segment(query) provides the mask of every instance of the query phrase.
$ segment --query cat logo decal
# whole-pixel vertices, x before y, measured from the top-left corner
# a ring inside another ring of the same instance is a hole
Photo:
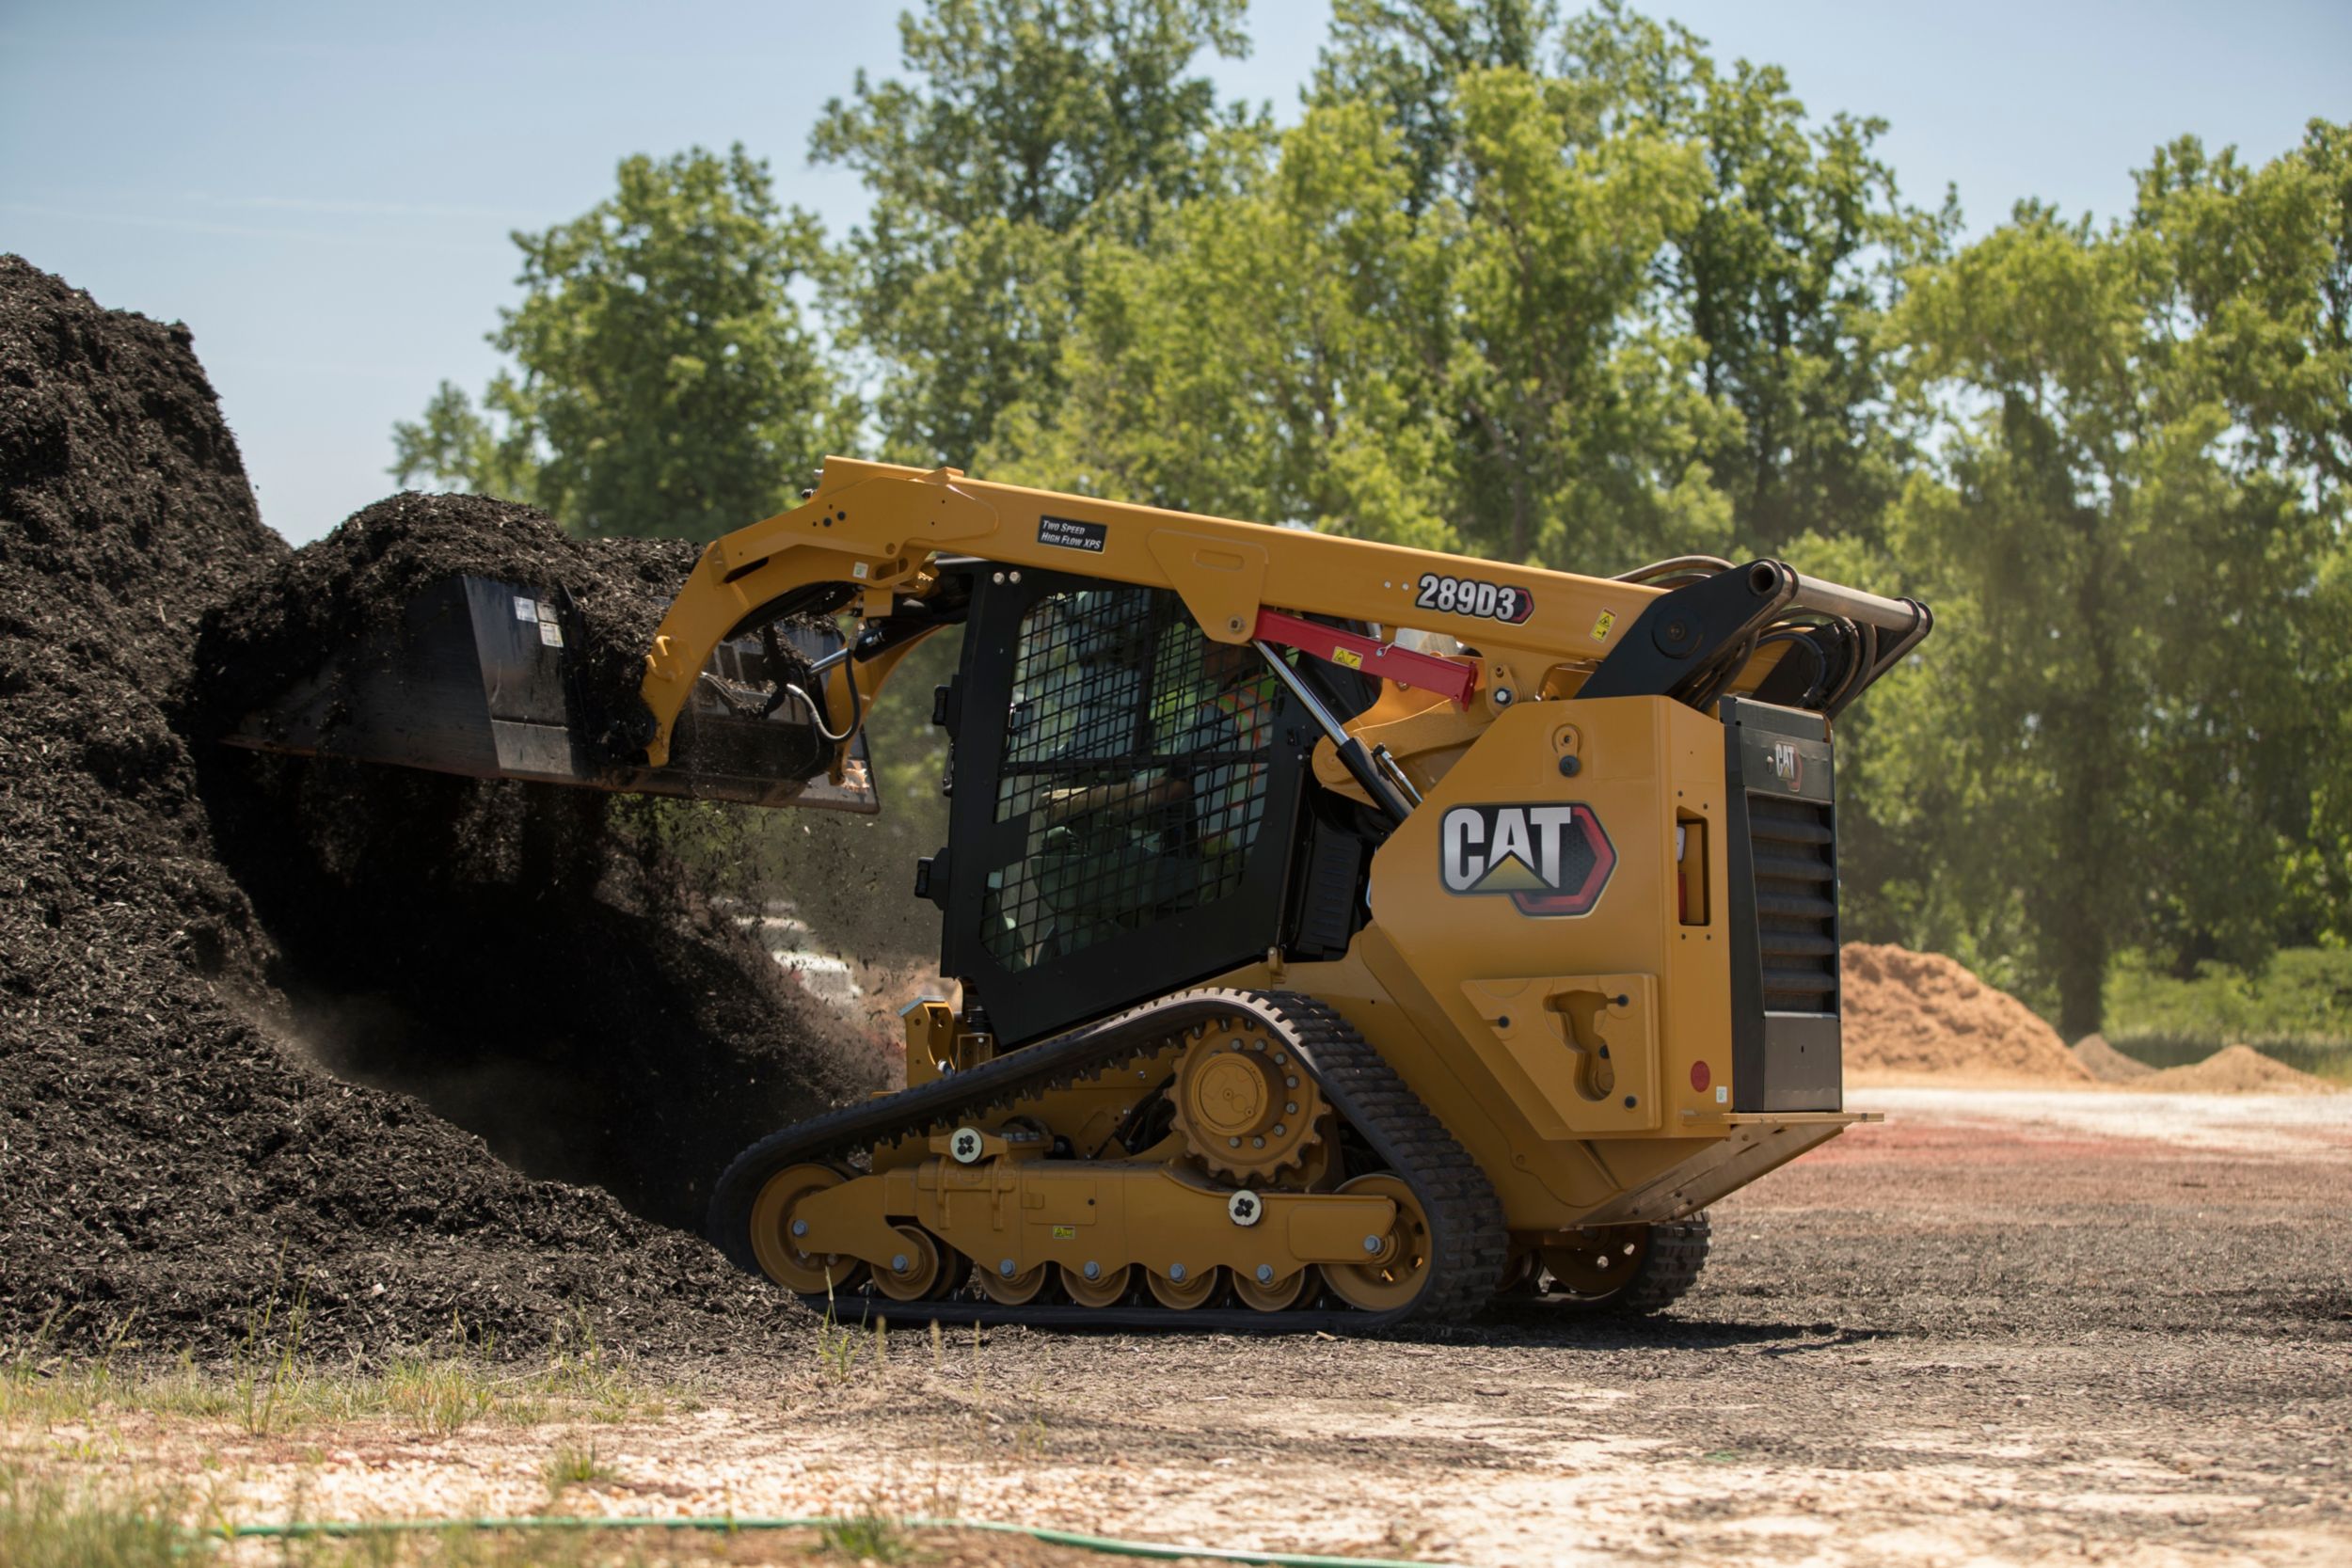
[[[1569,916],[1586,914],[1597,902],[1615,865],[1616,853],[1598,819],[1584,803],[1464,804],[1448,809],[1439,825],[1441,881],[1447,892],[1458,895],[1508,895],[1520,913],[1534,916]]]

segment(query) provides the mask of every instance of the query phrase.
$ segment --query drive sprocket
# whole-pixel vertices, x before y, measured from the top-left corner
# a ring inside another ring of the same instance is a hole
[[[1314,1077],[1291,1056],[1285,1041],[1257,1019],[1238,1014],[1192,1028],[1172,1085],[1173,1123],[1190,1151],[1209,1171],[1243,1180],[1275,1179],[1287,1169],[1302,1169],[1322,1138],[1327,1106]]]

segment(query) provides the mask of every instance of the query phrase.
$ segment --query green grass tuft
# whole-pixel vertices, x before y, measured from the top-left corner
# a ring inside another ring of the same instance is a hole
[[[122,1497],[72,1488],[60,1481],[28,1478],[0,1468],[0,1561],[11,1568],[177,1568],[186,1552],[186,1540],[167,1498]]]
[[[571,1486],[606,1482],[616,1479],[614,1470],[601,1460],[595,1443],[591,1441],[584,1447],[572,1443],[559,1444],[547,1461],[544,1470],[550,1497],[559,1497]]]
[[[889,1564],[906,1561],[913,1548],[906,1532],[889,1519],[868,1513],[822,1528],[820,1535],[823,1544],[828,1548],[852,1560]]]

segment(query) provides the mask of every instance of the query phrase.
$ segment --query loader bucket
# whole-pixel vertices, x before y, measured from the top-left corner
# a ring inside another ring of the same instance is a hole
[[[721,643],[676,725],[669,764],[647,767],[640,739],[643,716],[630,690],[599,705],[587,675],[581,624],[565,593],[467,575],[442,580],[409,602],[397,627],[357,637],[226,736],[228,743],[260,751],[388,764],[486,779],[516,779],[622,792],[874,813],[880,809],[863,732],[854,738],[842,780],[829,777],[834,751],[804,703],[788,695],[775,702],[768,651],[757,635]],[[840,648],[838,634],[797,623],[773,628],[780,642],[811,662]]]

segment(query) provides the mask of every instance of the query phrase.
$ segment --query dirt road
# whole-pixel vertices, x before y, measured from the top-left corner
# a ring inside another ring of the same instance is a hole
[[[1673,1319],[1634,1326],[1557,1321],[1502,1323],[1445,1341],[986,1334],[860,1336],[759,1367],[737,1361],[679,1368],[700,1407],[599,1427],[590,1434],[611,1479],[570,1490],[563,1506],[606,1512],[946,1513],[1227,1545],[1384,1554],[1492,1565],[1669,1559],[1720,1562],[2345,1561],[2352,1551],[2352,1100],[1883,1089],[1856,1098],[1891,1115],[1722,1205],[1709,1273]],[[161,1418],[118,1426],[115,1453],[129,1470],[203,1472],[210,1506],[242,1518],[530,1512],[544,1505],[549,1444],[581,1438],[543,1428],[480,1426],[433,1439],[368,1425],[256,1440]]]

